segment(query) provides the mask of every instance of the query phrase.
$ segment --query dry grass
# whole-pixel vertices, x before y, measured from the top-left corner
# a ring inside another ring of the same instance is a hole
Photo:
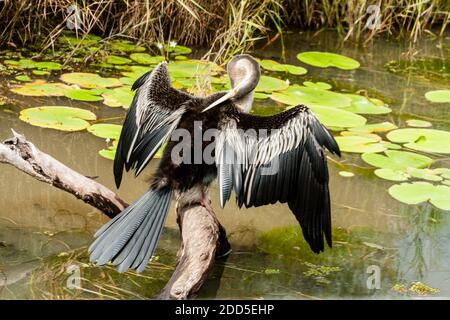
[[[44,45],[49,45],[66,27],[67,20],[74,14],[67,12],[67,8],[76,1],[80,9],[81,27],[79,34],[93,33],[108,37],[126,37],[146,44],[157,41],[175,39],[188,46],[210,46],[209,56],[223,60],[235,53],[248,49],[256,40],[274,33],[279,33],[283,28],[297,28],[317,30],[324,28],[334,28],[346,40],[365,43],[378,34],[400,35],[408,37],[415,41],[419,36],[435,27],[435,33],[443,33],[450,21],[450,2],[446,0],[380,0],[376,1],[360,0],[242,0],[125,0],[3,0],[0,4],[0,44],[21,45],[44,41]],[[370,29],[365,26],[370,16],[366,9],[372,4],[377,4],[380,8],[380,25],[376,28]]]

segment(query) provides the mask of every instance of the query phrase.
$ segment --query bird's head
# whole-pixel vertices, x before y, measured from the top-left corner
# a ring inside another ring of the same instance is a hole
[[[253,93],[260,79],[260,67],[258,62],[251,56],[247,54],[242,54],[234,57],[227,65],[227,71],[231,84],[231,89],[223,96],[204,109],[203,112],[208,110],[228,100],[230,100],[244,112],[249,112],[251,109],[253,101]]]

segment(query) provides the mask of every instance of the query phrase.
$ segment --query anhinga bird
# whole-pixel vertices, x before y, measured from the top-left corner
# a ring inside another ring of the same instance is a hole
[[[219,184],[220,203],[222,207],[230,197],[231,190],[235,191],[238,206],[255,207],[278,202],[287,203],[301,225],[304,237],[314,252],[318,253],[324,250],[324,237],[331,248],[331,220],[327,162],[324,148],[340,156],[340,150],[333,137],[306,106],[298,106],[273,116],[257,116],[249,114],[253,103],[253,92],[260,78],[260,68],[258,62],[249,55],[237,55],[228,63],[227,70],[231,83],[231,91],[215,93],[207,97],[196,97],[174,89],[171,85],[166,62],[161,63],[136,81],[133,86],[136,93],[125,120],[118,145],[114,163],[115,183],[120,186],[123,170],[135,169],[136,176],[141,172],[164,142],[170,138],[177,128],[187,130],[192,136],[196,126],[201,126],[203,131],[210,129],[217,129],[214,141],[202,141],[200,151],[204,151],[211,143],[215,143],[214,162],[174,161],[172,152],[179,142],[169,141],[148,192],[97,231],[95,242],[90,246],[91,260],[101,265],[112,262],[121,272],[131,268],[139,272],[144,270],[153,254],[165,221],[172,194],[186,192],[195,187],[207,188],[217,176]],[[187,153],[194,149],[194,141],[184,145],[183,153]],[[200,204],[210,209],[207,194]],[[275,170],[269,168],[274,159],[278,160]],[[191,160],[197,155],[190,154]]]

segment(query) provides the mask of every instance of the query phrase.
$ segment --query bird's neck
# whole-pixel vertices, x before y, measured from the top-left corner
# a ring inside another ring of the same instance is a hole
[[[234,104],[242,111],[246,113],[249,113],[252,108],[254,98],[254,94],[252,90],[250,93],[244,96],[239,99],[234,100]]]

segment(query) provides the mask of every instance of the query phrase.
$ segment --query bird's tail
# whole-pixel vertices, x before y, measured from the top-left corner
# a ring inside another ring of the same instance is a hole
[[[131,268],[141,273],[146,267],[154,252],[163,227],[170,203],[172,190],[168,189],[161,190],[151,189],[138,200],[125,209],[118,215],[99,229],[95,235],[96,239],[89,249],[91,262],[95,262],[99,265],[103,265],[111,261],[113,265],[116,265],[119,272],[123,272]]]

